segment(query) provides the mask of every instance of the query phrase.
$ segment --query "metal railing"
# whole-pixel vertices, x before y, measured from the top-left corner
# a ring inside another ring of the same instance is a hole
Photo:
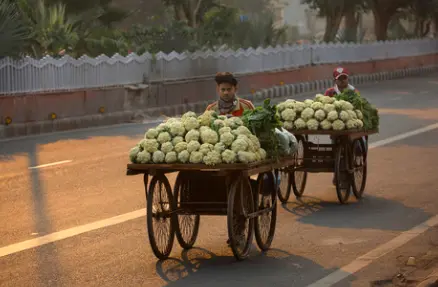
[[[432,54],[438,52],[438,39],[420,39],[416,40],[408,40],[377,42],[365,44],[329,44],[282,46],[242,50],[208,51],[200,51],[193,53],[179,53],[173,52],[169,54],[160,53],[153,55],[146,53],[142,55],[131,54],[125,57],[116,54],[112,58],[104,55],[94,58],[83,56],[77,59],[67,56],[57,59],[48,56],[38,60],[28,57],[18,60],[6,58],[0,60],[0,94],[12,95],[19,93],[27,93],[107,87],[143,83],[145,79],[154,80],[175,80],[214,75],[218,71],[228,71],[241,74],[295,68],[315,64],[360,62]]]

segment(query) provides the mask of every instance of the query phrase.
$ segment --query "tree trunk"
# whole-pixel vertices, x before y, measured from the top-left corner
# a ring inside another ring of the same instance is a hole
[[[375,11],[373,11],[375,22],[375,33],[377,41],[383,41],[387,40],[387,35],[389,22],[391,17],[388,15],[383,13],[379,13]]]
[[[338,15],[330,15],[326,16],[326,25],[324,37],[323,41],[326,43],[333,42],[334,42],[337,33],[339,29],[342,18],[342,14]]]
[[[358,21],[357,17],[356,19],[356,14],[354,9],[349,9],[345,14],[345,41],[348,42],[357,42]]]

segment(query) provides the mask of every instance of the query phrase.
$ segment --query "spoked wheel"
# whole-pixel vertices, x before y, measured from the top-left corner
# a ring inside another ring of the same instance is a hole
[[[244,177],[240,177],[231,184],[231,188],[228,200],[228,214],[227,218],[228,232],[231,248],[234,255],[237,260],[242,260],[248,257],[251,247],[254,231],[254,218],[250,218],[250,214],[254,212],[254,205],[250,182],[248,178]]]
[[[276,225],[277,207],[276,202],[275,181],[272,172],[266,172],[268,173],[259,174],[257,181],[257,190],[253,190],[255,210],[258,211],[264,210],[266,211],[255,218],[255,236],[258,247],[263,251],[265,251],[269,249],[272,243],[274,236]]]
[[[351,193],[351,175],[348,170],[348,152],[344,144],[340,143],[342,144],[337,145],[336,149],[335,164],[335,179],[337,196],[340,203],[345,204],[348,200]]]
[[[300,197],[303,195],[305,188],[307,180],[307,173],[308,172],[299,170],[300,171],[294,170],[291,174],[291,181],[292,187],[294,194],[296,197]],[[296,155],[297,159],[296,160],[296,167],[300,168],[304,166],[304,141],[307,139],[301,136],[298,136],[297,139],[298,145],[298,149]]]
[[[184,209],[180,206],[183,206],[184,202],[188,202],[190,193],[190,180],[188,176],[184,173],[180,172],[177,177],[176,182],[174,188],[174,208],[175,212],[173,217],[176,236],[179,243],[182,248],[187,249],[192,248],[197,238],[199,229],[200,219],[199,215],[188,214],[184,214]]]
[[[291,185],[292,187],[291,181],[292,175],[291,177],[291,172],[287,169],[282,169],[278,171],[278,173],[281,179],[280,184],[278,187],[277,192],[279,200],[283,203],[287,203],[289,199],[291,191]]]
[[[171,188],[169,182],[165,176],[166,175],[156,175],[151,180],[147,197],[147,224],[149,240],[154,254],[158,259],[167,259],[171,252],[174,239],[174,231],[172,223],[172,202],[173,198]]]
[[[367,165],[366,150],[366,146],[363,139],[355,139],[352,144],[352,150],[353,178],[352,189],[353,193],[357,199],[363,198],[362,197],[365,189],[367,177]]]

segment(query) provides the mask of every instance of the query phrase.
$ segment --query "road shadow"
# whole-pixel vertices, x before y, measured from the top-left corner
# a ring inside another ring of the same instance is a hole
[[[397,201],[390,200],[379,197],[371,196],[367,195],[362,200],[344,205],[334,202],[323,201],[315,197],[303,196],[301,199],[281,205],[285,210],[298,216],[297,221],[302,223],[333,228],[364,229],[368,228],[375,229],[397,231],[406,231],[423,222],[430,218],[432,215],[420,209],[406,206]]]
[[[284,251],[276,249],[272,249],[265,253],[254,253],[246,261],[237,262],[233,256],[219,256],[207,250],[200,248],[192,248],[194,249],[182,252],[181,259],[172,258],[165,261],[159,261],[157,264],[157,272],[159,276],[167,282],[167,286],[175,287],[196,286],[281,286],[307,286],[317,280],[326,276],[334,271],[325,268],[308,259],[290,254]]]
[[[147,129],[157,124],[131,124],[112,126],[108,127],[72,130],[71,131],[50,133],[33,136],[17,139],[11,139],[0,143],[0,162],[5,161],[13,160],[14,155],[27,153],[34,145],[44,145],[54,143],[61,141],[74,140],[86,140],[105,137],[111,138],[112,137],[125,137],[129,139],[136,139],[140,141],[143,137],[146,129]]]
[[[47,235],[54,232],[46,204],[46,200],[44,183],[41,179],[39,169],[29,169],[29,175],[31,182],[31,187],[33,211],[34,231],[39,236]],[[49,285],[54,287],[62,285],[59,278],[54,278],[54,274],[61,274],[61,269],[56,248],[54,244],[48,244],[41,248],[35,248],[36,258],[36,262],[33,263],[36,269],[38,276],[38,280],[41,286]],[[28,151],[29,167],[35,166],[39,165],[36,145],[35,145]]]

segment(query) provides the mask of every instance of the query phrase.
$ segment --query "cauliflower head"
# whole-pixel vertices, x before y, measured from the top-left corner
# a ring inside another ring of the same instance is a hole
[[[157,130],[157,129],[152,128],[148,130],[145,134],[145,138],[148,139],[156,139],[159,133]]]
[[[307,127],[306,123],[302,118],[298,118],[298,119],[294,121],[294,125],[297,130],[304,129]]]
[[[316,120],[321,121],[325,119],[326,117],[326,112],[325,114],[324,110],[320,109],[321,110],[317,110],[315,113],[315,115],[314,115]]]
[[[250,130],[246,127],[244,126],[240,126],[234,130],[232,130],[232,133],[237,136],[240,135],[247,135],[247,136],[252,134]]]
[[[203,153],[198,151],[193,151],[195,152],[190,153],[190,155],[189,159],[190,163],[199,164],[197,163],[202,163],[204,155]]]
[[[323,109],[327,114],[332,111],[335,111],[336,110],[334,105],[332,104],[325,104],[323,108]]]
[[[357,115],[355,111],[351,110],[347,110],[348,115],[349,113],[350,119],[354,119],[355,120],[357,119]]]
[[[174,147],[174,149],[178,154],[185,150],[187,150],[188,144],[185,142],[181,142],[177,144]]]
[[[160,150],[165,154],[169,153],[169,152],[173,151],[174,147],[172,143],[170,142],[166,142],[161,145],[161,149]]]
[[[301,118],[305,121],[309,120],[309,119],[313,118],[314,114],[314,110],[312,108],[308,107],[309,108],[305,108],[301,113]]]
[[[281,118],[285,121],[294,121],[296,117],[296,113],[293,109],[289,109],[289,108],[281,112]]]
[[[342,110],[348,111],[350,110],[354,110],[354,107],[350,102],[342,100],[340,101],[341,103]]]
[[[259,155],[261,160],[265,160],[267,157],[267,152],[262,148],[260,148],[257,152]]]
[[[357,118],[357,119],[362,120],[363,120],[363,115],[361,111],[359,110],[355,110],[355,111]]]
[[[315,102],[309,107],[311,108],[315,111],[322,109],[323,109],[324,105],[323,103],[319,102]]]
[[[235,136],[230,132],[226,132],[220,135],[220,142],[224,143],[227,146],[231,146],[231,145],[233,142],[235,138]]]
[[[284,129],[289,130],[293,130],[294,128],[294,122],[292,121],[285,121],[284,123],[283,121],[283,125]]]
[[[178,121],[174,121],[176,122],[171,122],[169,125],[171,135],[174,136],[184,136],[184,135],[186,131],[182,122]]]
[[[237,117],[232,117],[230,118],[229,118],[224,121],[226,126],[232,128],[230,129],[235,129],[239,127],[239,126],[243,126],[243,122],[241,118]]]
[[[139,146],[134,146],[136,147],[131,148],[129,152],[129,158],[131,163],[136,163],[137,156],[140,151],[141,151]]]
[[[193,140],[191,141],[187,144],[187,151],[191,153],[195,151],[198,151],[201,145],[198,141]]]
[[[291,99],[289,99],[284,102],[285,108],[292,109],[296,110],[296,101]]]
[[[356,129],[357,127],[357,123],[355,119],[350,119],[345,123],[346,125],[346,129]]]
[[[215,121],[214,119],[213,125],[217,128],[221,128],[226,126],[225,123],[225,121],[220,119],[216,119]]]
[[[261,148],[261,144],[259,140],[256,136],[251,134],[251,135],[248,136],[248,137],[255,149],[256,150],[260,149]]]
[[[327,96],[323,96],[323,98],[321,100],[322,103],[325,104],[333,104],[335,100],[335,98]]]
[[[158,150],[159,146],[159,144],[157,140],[155,139],[146,139],[142,141],[141,146],[143,149],[150,153],[152,153]]]
[[[311,106],[314,102],[314,101],[310,99],[306,99],[304,102],[306,108],[312,107]]]
[[[151,160],[151,154],[145,150],[143,150],[137,154],[136,161],[138,163],[145,164],[150,162]]]
[[[317,94],[315,97],[314,101],[318,102],[322,102],[324,98],[324,95],[322,94]]]
[[[237,160],[237,155],[234,151],[227,149],[223,151],[221,155],[222,157],[223,162],[228,163],[226,164],[231,164],[236,162]]]
[[[200,136],[202,143],[208,143],[213,144],[213,145],[217,143],[219,139],[219,136],[217,132],[211,129],[206,129],[202,131],[201,130]]]
[[[183,120],[184,120],[191,117],[194,118],[198,117],[197,116],[195,112],[190,111],[185,113],[184,113],[181,118]]]
[[[198,129],[200,125],[197,119],[198,118],[191,117],[185,118],[183,122],[185,130],[190,131],[196,129]]]
[[[198,130],[193,129],[188,132],[187,133],[185,136],[185,141],[188,143],[192,141],[199,141],[200,133]]]
[[[218,132],[219,132],[219,135],[221,135],[225,133],[229,133],[227,132],[231,133],[232,129],[229,127],[228,126],[220,128]]]
[[[281,103],[280,103],[276,106],[278,111],[279,112],[281,113],[283,111],[287,108],[286,105],[286,104],[287,103],[283,102]]]
[[[332,122],[338,119],[338,112],[336,111],[330,111],[327,115],[327,120],[328,120]]]
[[[319,122],[315,119],[309,119],[306,123],[307,129],[312,130],[318,130],[319,126]]]
[[[162,132],[158,134],[157,141],[162,144],[166,142],[170,142],[172,139],[171,135],[167,132]]]
[[[213,166],[222,163],[222,160],[221,155],[219,152],[215,151],[211,151],[207,153],[208,154],[204,156],[203,160],[206,165]]]
[[[257,157],[256,156],[254,152],[240,151],[237,154],[237,155],[239,162],[246,163],[248,163],[255,162]]]
[[[339,111],[342,110],[342,102],[340,101],[335,100],[333,104],[335,107],[335,109]]]
[[[205,155],[207,155],[207,153],[214,150],[214,145],[207,143],[205,143],[201,145],[199,151]]]
[[[239,138],[233,142],[231,146],[231,150],[237,153],[240,151],[246,151],[248,148],[248,143],[245,139]]]
[[[301,102],[297,102],[299,101],[295,102],[295,111],[298,112],[302,112],[306,107],[305,103]]]
[[[350,116],[348,112],[346,111],[341,111],[339,114],[339,118],[343,121],[345,122],[349,120],[350,118]]]
[[[184,141],[184,138],[180,136],[177,136],[173,138],[172,141],[173,146],[177,145],[179,143]]]
[[[323,120],[320,124],[321,128],[324,130],[331,130],[332,128],[332,123],[327,119]]]
[[[359,119],[356,120],[357,124],[357,128],[360,129],[362,129],[364,124],[363,125],[363,121]]]
[[[165,159],[165,154],[161,151],[155,151],[152,156],[152,159],[154,163],[163,163]]]
[[[225,144],[222,142],[217,142],[219,143],[215,144],[214,149],[214,151],[216,151],[221,154],[226,148]]]
[[[335,120],[332,124],[333,131],[334,130],[343,130],[345,129],[345,125],[343,121],[339,119]]]
[[[169,164],[177,162],[178,159],[177,154],[175,151],[170,151],[172,152],[168,152],[165,156],[165,162]]]
[[[179,153],[178,154],[178,161],[182,163],[186,163],[188,162],[190,158],[190,153],[186,150],[184,150]]]

